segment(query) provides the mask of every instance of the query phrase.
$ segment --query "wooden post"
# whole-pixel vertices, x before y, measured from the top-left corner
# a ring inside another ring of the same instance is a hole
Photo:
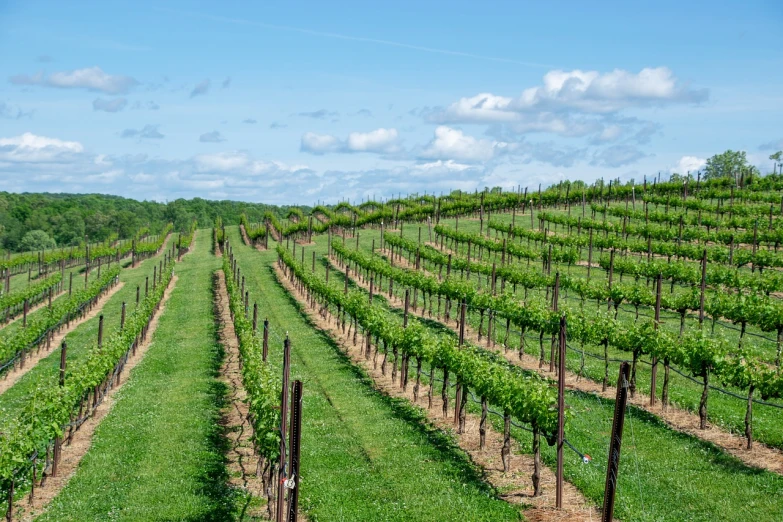
[[[269,326],[269,322],[266,317],[263,324],[263,331],[262,354],[262,359],[265,363],[268,357],[268,342]]]
[[[103,338],[103,334],[104,316],[102,313],[99,317],[98,332],[98,347],[101,348],[102,346]]]
[[[124,328],[124,327],[126,316],[126,304],[123,300],[122,304],[121,313],[121,322],[120,326],[121,332]]]
[[[627,403],[628,389],[629,366],[628,362],[622,362],[620,366],[615,406],[609,452],[602,513],[602,522],[609,522],[613,521],[613,515],[618,477],[619,464],[625,413]]]
[[[588,261],[587,274],[587,279],[589,282],[590,278],[592,261],[593,241],[593,228],[590,228],[589,239]]]
[[[662,288],[662,274],[659,272],[657,279],[656,299],[655,306],[655,317],[654,326],[657,330],[660,320],[660,315]],[[653,356],[652,358],[651,375],[651,381],[650,406],[654,406],[656,399],[656,391],[657,385],[656,381],[657,377],[657,357]]]
[[[706,247],[703,251],[702,262],[702,269],[700,291],[699,323],[700,327],[703,325],[704,317],[706,281],[707,257],[707,251]]]
[[[66,361],[67,353],[67,346],[66,341],[63,341],[61,347],[59,377],[59,386],[62,388],[65,384]],[[61,446],[61,437],[56,437],[54,444],[54,450],[51,475],[52,477],[56,477],[60,458]]]
[[[27,318],[29,307],[28,301],[29,300],[25,299],[23,305],[23,327],[24,329],[27,325]]]
[[[257,329],[258,309],[257,303],[255,302],[254,301],[253,312],[252,329],[254,334],[256,333]]]

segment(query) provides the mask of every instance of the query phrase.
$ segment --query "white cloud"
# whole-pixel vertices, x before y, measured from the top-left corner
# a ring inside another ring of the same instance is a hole
[[[193,158],[193,162],[196,172],[203,173],[241,173],[253,176],[275,172],[287,172],[292,173],[302,171],[309,170],[307,166],[301,165],[292,165],[290,166],[280,162],[272,162],[260,160],[256,160],[246,152],[240,151],[233,151],[213,154],[208,154],[198,155]]]
[[[80,154],[85,150],[81,143],[74,141],[67,141],[35,135],[28,132],[19,136],[8,138],[0,138],[0,161],[39,163],[63,161],[76,154]]]
[[[670,170],[671,173],[685,174],[688,172],[695,172],[700,170],[706,166],[706,159],[693,156],[683,156],[678,161]]]
[[[80,88],[112,94],[121,94],[126,92],[131,88],[138,85],[138,81],[129,76],[107,74],[98,66],[93,67],[53,73],[47,76],[40,72],[34,75],[16,75],[8,79],[11,83],[19,85],[38,85],[62,88]]]
[[[458,171],[456,172],[467,170],[473,168],[471,165],[462,163],[455,162],[454,160],[449,160],[445,161],[441,160],[430,162],[417,164],[412,168],[427,173],[442,171]]]
[[[552,133],[569,137],[593,135],[593,141],[600,142],[614,141],[648,123],[629,118],[625,123],[617,121],[617,113],[626,109],[653,107],[677,104],[698,103],[707,100],[709,92],[705,89],[694,90],[676,78],[668,67],[644,68],[638,74],[619,69],[605,73],[578,70],[568,71],[554,70],[544,75],[542,85],[525,89],[518,97],[498,95],[486,92],[460,99],[445,108],[426,109],[419,112],[426,120],[442,124],[467,123],[504,125],[517,134],[539,132]],[[649,139],[649,134],[658,128],[648,127],[648,131],[634,138],[639,142]]]
[[[506,142],[491,141],[472,137],[464,134],[461,130],[439,125],[435,131],[435,137],[419,154],[420,158],[431,159],[450,159],[471,162],[487,161],[493,158],[497,152],[502,150],[508,146]]]
[[[352,153],[365,152],[385,154],[396,152],[400,150],[398,139],[398,131],[393,128],[388,129],[380,128],[366,133],[352,132],[344,141],[333,135],[323,135],[310,132],[305,133],[301,139],[301,151],[315,154],[336,153]]]
[[[321,135],[307,131],[301,138],[301,151],[316,154],[324,154],[330,152],[338,152],[342,145],[340,141],[337,137],[330,135]]]
[[[113,113],[118,112],[125,108],[127,105],[127,98],[122,98],[110,99],[96,98],[93,102],[93,111],[101,111]]]
[[[385,153],[397,151],[398,131],[393,128],[390,129],[381,128],[365,133],[354,132],[349,134],[346,145],[347,149],[354,152],[372,152]]]

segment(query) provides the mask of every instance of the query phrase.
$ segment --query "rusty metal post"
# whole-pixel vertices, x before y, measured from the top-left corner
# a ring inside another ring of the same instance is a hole
[[[284,482],[287,478],[285,470],[286,452],[287,420],[289,393],[290,361],[290,339],[286,336],[284,343],[283,366],[282,387],[281,394],[280,447],[280,452],[278,474],[278,491],[276,511],[276,522],[283,522],[284,517],[285,499],[285,489]]]

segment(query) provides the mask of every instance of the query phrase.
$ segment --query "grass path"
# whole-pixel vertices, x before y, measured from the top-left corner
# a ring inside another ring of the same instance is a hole
[[[304,387],[301,502],[300,506],[311,520],[515,520],[521,518],[518,509],[496,498],[494,491],[482,481],[478,472],[450,437],[435,429],[424,421],[423,414],[403,400],[390,398],[375,390],[368,376],[351,363],[327,335],[315,329],[303,316],[297,304],[277,282],[270,266],[276,259],[275,251],[261,252],[242,244],[237,227],[227,230],[252,299],[258,300],[260,317],[268,316],[270,321],[270,354],[273,361],[281,361],[282,337],[288,332],[292,340],[292,378],[302,379]]]
[[[227,490],[219,415],[224,388],[215,378],[222,355],[216,336],[213,312],[212,273],[219,265],[219,260],[211,255],[208,232],[198,231],[194,251],[185,256],[175,269],[179,279],[155,332],[147,355],[131,373],[112,410],[97,429],[92,444],[75,475],[39,521],[88,520],[230,520],[233,516],[233,494]]]

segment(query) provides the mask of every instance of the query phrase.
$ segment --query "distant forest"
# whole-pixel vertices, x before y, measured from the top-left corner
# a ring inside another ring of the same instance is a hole
[[[284,217],[290,207],[231,201],[212,201],[196,198],[190,200],[180,199],[164,204],[152,201],[138,201],[117,196],[97,194],[0,193],[0,250],[14,252],[22,251],[22,240],[27,233],[38,230],[45,232],[59,248],[83,243],[86,235],[90,243],[103,241],[116,235],[121,239],[131,238],[140,227],[148,226],[153,234],[159,231],[170,222],[174,224],[175,231],[186,231],[193,219],[197,220],[200,228],[211,227],[216,217],[221,215],[225,223],[238,223],[240,214],[244,212],[250,221],[260,221],[264,212],[270,210]]]

